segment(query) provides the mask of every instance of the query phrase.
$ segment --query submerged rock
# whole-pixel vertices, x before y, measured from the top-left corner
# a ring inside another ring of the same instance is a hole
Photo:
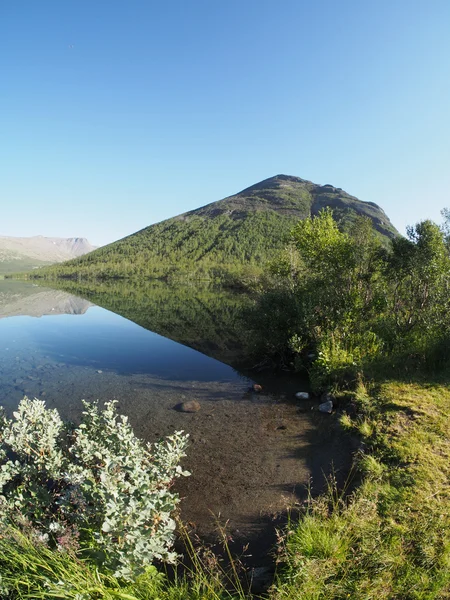
[[[183,402],[175,406],[175,409],[179,411],[179,412],[192,413],[197,412],[199,411],[201,407],[199,402],[195,400],[184,402]]]
[[[300,400],[307,400],[311,397],[310,396],[308,392],[297,392],[295,395],[296,398]]]

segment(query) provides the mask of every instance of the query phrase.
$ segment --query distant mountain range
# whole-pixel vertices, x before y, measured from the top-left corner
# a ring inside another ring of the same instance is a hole
[[[329,185],[318,185],[295,176],[277,175],[250,187],[237,194],[153,225],[77,259],[38,272],[37,276],[107,278],[172,277],[189,274],[195,277],[218,275],[240,270],[244,266],[257,268],[276,256],[276,252],[285,246],[290,232],[297,221],[318,213],[323,207],[332,207],[335,218],[342,228],[348,227],[359,214],[370,218],[378,235],[386,241],[398,234],[383,210],[376,204],[362,201],[340,189]]]
[[[0,274],[10,272],[26,270],[68,260],[74,258],[79,257],[96,249],[96,247],[91,245],[85,238],[58,238],[38,236],[30,237],[18,237],[0,236]]]

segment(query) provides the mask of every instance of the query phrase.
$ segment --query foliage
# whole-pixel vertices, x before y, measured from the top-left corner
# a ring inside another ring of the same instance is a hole
[[[402,336],[419,327],[431,329],[437,332],[449,328],[448,317],[450,294],[450,262],[449,253],[442,230],[435,224],[430,221],[424,221],[408,229],[408,239],[397,239],[392,242],[392,252],[387,258],[385,268],[387,277],[391,278],[393,282],[391,286],[392,293],[388,304],[388,313],[398,336]]]
[[[344,340],[331,334],[327,337],[323,337],[317,344],[317,357],[311,366],[309,372],[312,390],[323,390],[334,386],[341,387],[352,386],[357,381],[365,363],[378,357],[382,350],[382,341],[370,330],[360,334],[356,334]]]
[[[372,369],[385,369],[387,364],[404,368],[418,366],[433,368],[450,358],[450,254],[445,229],[427,220],[408,229],[408,238],[393,238],[389,248],[383,247],[374,233],[371,222],[365,218],[357,218],[345,232],[339,229],[330,210],[326,208],[315,217],[300,221],[292,231],[290,247],[272,265],[273,283],[271,288],[264,291],[256,304],[253,322],[254,329],[259,318],[278,334],[268,341],[260,339],[259,354],[265,353],[280,364],[289,364],[309,370],[314,388],[318,390],[358,379],[358,373]],[[310,356],[316,357],[311,365]]]
[[[0,485],[2,490],[0,514],[3,521],[31,527],[42,541],[62,550],[69,548],[78,549],[118,576],[127,578],[141,571],[156,560],[173,561],[176,556],[171,550],[175,525],[172,515],[179,498],[169,490],[173,479],[186,474],[178,464],[186,446],[186,436],[179,432],[152,446],[146,445],[135,437],[126,417],[117,415],[114,401],[106,403],[104,411],[99,411],[97,404],[84,403],[83,419],[77,429],[65,426],[56,410],[46,409],[44,401],[22,399],[12,421],[2,415],[1,432],[1,458]]]

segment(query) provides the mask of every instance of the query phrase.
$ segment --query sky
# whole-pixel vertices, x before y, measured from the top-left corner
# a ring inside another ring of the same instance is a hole
[[[450,0],[161,0],[0,0],[0,235],[29,236],[87,237],[92,244],[103,245],[164,219],[233,194],[261,180],[282,173],[341,188],[363,200],[379,203],[402,234],[407,226],[427,217],[440,222],[440,209],[450,206]]]

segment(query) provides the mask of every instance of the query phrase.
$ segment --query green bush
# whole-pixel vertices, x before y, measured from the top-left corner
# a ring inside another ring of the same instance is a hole
[[[331,210],[327,209],[298,223],[291,233],[291,243],[272,265],[272,283],[256,300],[253,319],[247,319],[255,333],[255,346],[276,363],[310,371],[313,388],[318,391],[331,386],[345,387],[357,379],[360,372],[395,371],[411,372],[417,368],[431,370],[444,367],[450,357],[450,248],[448,230],[426,220],[408,229],[408,238],[395,237],[388,248],[381,245],[369,220],[357,218],[345,232],[338,229]],[[277,342],[272,344],[265,342],[264,337]],[[311,357],[317,358],[311,366]]]
[[[360,334],[355,334],[346,340],[337,333],[324,336],[317,345],[318,355],[310,370],[310,377],[313,390],[318,391],[331,387],[340,387],[347,383],[354,383],[358,381],[365,363],[373,361],[380,355],[383,347],[382,341],[371,330]]]
[[[115,401],[107,402],[102,412],[97,404],[84,403],[83,419],[77,428],[65,425],[56,410],[47,410],[43,401],[24,397],[10,421],[3,413],[0,423],[0,518],[4,524],[12,522],[24,529],[32,530],[37,539],[57,549],[79,551],[116,576],[130,579],[157,560],[172,561],[177,557],[171,550],[176,525],[172,515],[179,499],[170,489],[173,478],[188,474],[179,465],[187,444],[187,436],[179,432],[152,446],[136,438],[126,417],[116,414]]]

